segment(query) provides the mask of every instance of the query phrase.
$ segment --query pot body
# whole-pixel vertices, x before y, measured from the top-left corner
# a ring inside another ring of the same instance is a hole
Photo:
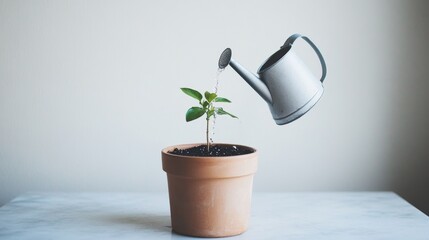
[[[224,157],[203,157],[183,156],[167,153],[175,148],[184,149],[196,146],[202,144],[189,144],[169,147],[162,150],[162,162],[164,171],[167,172],[172,227],[175,232],[186,235],[202,237],[221,237],[237,235],[242,233],[247,230],[250,214],[253,179],[254,174],[257,168],[257,153],[253,148],[242,146],[241,147],[252,149],[253,153],[241,155]]]

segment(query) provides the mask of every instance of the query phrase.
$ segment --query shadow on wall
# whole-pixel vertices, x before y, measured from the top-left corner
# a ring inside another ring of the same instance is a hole
[[[392,118],[391,126],[392,130],[388,137],[391,150],[391,154],[388,165],[388,170],[391,178],[390,183],[391,190],[395,191],[429,216],[429,106],[429,83],[428,79],[429,73],[429,49],[426,42],[429,37],[429,1],[410,1],[404,2],[408,19],[405,26],[400,26],[403,31],[403,35],[406,42],[401,43],[401,49],[399,49],[395,67],[397,75],[392,77],[399,78],[395,82],[398,86],[393,86],[395,99],[390,99],[393,103]]]

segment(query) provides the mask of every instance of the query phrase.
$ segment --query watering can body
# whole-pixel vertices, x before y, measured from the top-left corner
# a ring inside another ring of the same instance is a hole
[[[234,60],[230,59],[229,65],[246,80],[249,84],[268,104],[276,124],[281,125],[289,123],[299,118],[312,108],[322,96],[324,90],[322,84],[326,75],[326,65],[322,55],[315,45],[307,37],[297,34],[295,34],[288,38],[284,45],[264,62],[258,70],[258,75],[251,73]],[[318,56],[322,66],[322,78],[316,78],[303,62],[292,49],[293,42],[299,38],[303,38],[315,51]]]

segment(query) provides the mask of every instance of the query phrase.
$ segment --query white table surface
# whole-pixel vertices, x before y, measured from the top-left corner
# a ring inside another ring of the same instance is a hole
[[[252,211],[249,230],[241,235],[228,238],[228,240],[245,239],[315,239],[319,240],[330,239],[346,240],[351,239],[369,240],[373,239],[400,240],[429,240],[429,218],[397,195],[390,192],[341,192],[339,193],[254,193],[252,207]],[[0,239],[125,239],[197,239],[172,233],[170,224],[168,195],[161,193],[28,193],[16,198],[0,208]]]

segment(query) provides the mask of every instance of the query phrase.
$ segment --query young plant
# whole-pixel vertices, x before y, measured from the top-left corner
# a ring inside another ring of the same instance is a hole
[[[180,88],[184,93],[195,99],[199,101],[200,106],[196,107],[190,107],[186,113],[186,121],[189,122],[199,118],[205,114],[206,116],[206,137],[207,151],[210,152],[209,129],[209,124],[210,120],[215,114],[220,115],[227,115],[234,118],[238,118],[237,117],[225,111],[223,108],[214,106],[213,102],[231,103],[231,101],[227,99],[222,97],[218,97],[216,93],[212,93],[207,91],[204,94],[204,98],[201,93],[193,89],[187,88]]]

